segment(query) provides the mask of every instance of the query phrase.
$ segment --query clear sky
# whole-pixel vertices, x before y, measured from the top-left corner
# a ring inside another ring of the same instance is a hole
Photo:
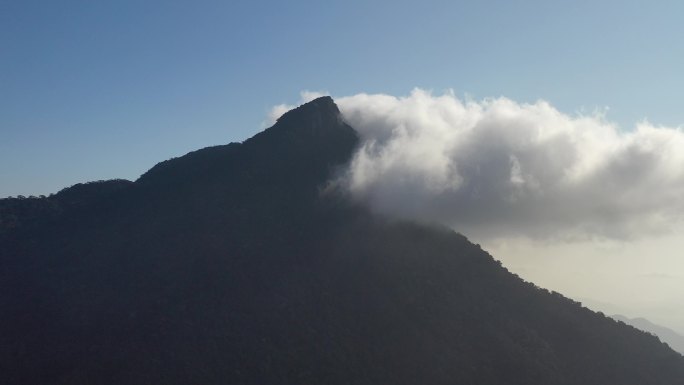
[[[202,147],[242,140],[261,130],[273,105],[297,103],[301,90],[326,91],[337,97],[372,92],[398,96],[409,95],[415,87],[440,93],[447,89],[477,99],[504,96],[522,104],[544,99],[564,114],[574,115],[602,111],[625,132],[644,119],[670,127],[683,126],[684,54],[684,3],[677,1],[369,1],[150,1],[69,1],[0,0],[0,196],[49,194],[79,182],[115,178],[135,179],[155,163]],[[527,239],[482,240],[488,248],[524,277],[577,298],[585,298],[631,316],[645,316],[684,332],[684,313],[670,309],[684,309],[683,263],[678,256],[684,237],[670,232],[664,246],[650,238],[635,244],[612,241],[605,243],[536,243]]]

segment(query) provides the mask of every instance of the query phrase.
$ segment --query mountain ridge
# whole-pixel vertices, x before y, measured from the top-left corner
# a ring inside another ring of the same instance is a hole
[[[582,307],[579,303],[524,282],[463,236],[448,229],[381,218],[333,191],[321,194],[322,188],[348,163],[360,141],[355,131],[343,121],[331,98],[319,98],[283,115],[272,127],[243,142],[200,150],[158,164],[132,184],[123,182],[119,191],[78,209],[69,209],[45,222],[23,225],[0,236],[1,281],[6,290],[0,294],[0,305],[8,314],[0,323],[0,372],[7,383],[94,384],[182,383],[289,384],[465,383],[478,384],[679,384],[684,376],[684,359],[653,337]]]

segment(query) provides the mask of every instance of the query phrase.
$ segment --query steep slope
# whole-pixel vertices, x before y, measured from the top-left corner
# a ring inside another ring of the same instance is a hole
[[[673,330],[663,326],[655,324],[647,319],[643,318],[629,318],[622,315],[612,315],[611,317],[626,324],[646,332],[656,335],[662,342],[666,343],[674,350],[684,355],[684,337]]]
[[[243,143],[204,149],[158,164],[136,182],[106,193],[89,195],[87,203],[69,206],[46,219],[12,227],[0,239],[1,284],[0,305],[5,315],[0,321],[0,375],[3,383],[22,384],[454,384],[684,384],[684,359],[654,337],[590,311],[557,294],[534,287],[506,271],[492,257],[460,235],[446,229],[392,222],[376,217],[325,188],[326,181],[349,160],[358,141],[355,131],[343,122],[332,98],[320,98],[285,114],[275,125]]]

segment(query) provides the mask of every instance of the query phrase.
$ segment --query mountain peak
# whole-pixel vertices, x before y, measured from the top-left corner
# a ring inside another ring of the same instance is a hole
[[[8,384],[135,384],[139,383],[342,384],[443,384],[447,383],[531,385],[641,384],[682,384],[684,359],[653,336],[605,318],[556,293],[545,291],[510,273],[485,251],[450,230],[386,220],[339,196],[320,193],[328,181],[351,160],[359,136],[343,120],[332,98],[323,96],[287,113],[272,127],[243,142],[203,149],[159,164],[131,185],[122,181],[73,187],[47,199],[17,199],[0,205],[0,224],[9,230],[0,233],[1,290],[0,295],[0,377]],[[26,204],[70,199],[77,205],[30,207]]]
[[[339,114],[340,112],[332,97],[328,96],[322,96],[305,103],[287,112],[281,116],[278,120],[279,121],[283,119],[289,119],[290,116],[302,114],[312,113],[317,111],[323,113],[335,114]]]
[[[288,125],[293,124],[313,128],[324,128],[329,125],[336,126],[341,122],[341,116],[340,111],[333,99],[329,96],[324,96],[315,99],[289,111],[284,114],[277,120],[277,124],[284,124]]]
[[[236,167],[236,159],[246,156],[250,159],[258,159],[262,166],[268,164],[279,167],[290,167],[290,170],[281,170],[280,175],[286,175],[296,171],[302,173],[318,168],[316,183],[323,183],[328,176],[330,169],[340,166],[348,161],[358,141],[357,132],[344,122],[337,106],[331,97],[325,96],[313,100],[283,114],[273,126],[240,143],[211,147],[191,152],[183,156],[161,162],[144,174],[138,179],[141,184],[160,183],[166,186],[188,183],[196,185],[198,177],[210,180],[222,179],[231,174],[228,170]],[[244,162],[241,167],[247,167]]]

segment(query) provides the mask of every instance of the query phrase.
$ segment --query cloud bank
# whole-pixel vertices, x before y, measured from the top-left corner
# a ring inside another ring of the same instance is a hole
[[[667,231],[684,218],[684,132],[677,128],[659,127],[644,122],[627,132],[621,131],[599,114],[587,116],[572,116],[561,112],[543,100],[532,104],[519,103],[504,97],[477,101],[459,99],[451,93],[436,96],[418,88],[406,97],[377,94],[360,94],[335,99],[346,121],[359,132],[362,142],[345,175],[338,181],[356,198],[382,214],[410,219],[444,223],[467,235],[485,239],[515,236],[585,240],[595,238],[628,239]],[[312,99],[320,93],[302,93],[303,101]],[[278,106],[270,118],[275,119],[286,106]]]

